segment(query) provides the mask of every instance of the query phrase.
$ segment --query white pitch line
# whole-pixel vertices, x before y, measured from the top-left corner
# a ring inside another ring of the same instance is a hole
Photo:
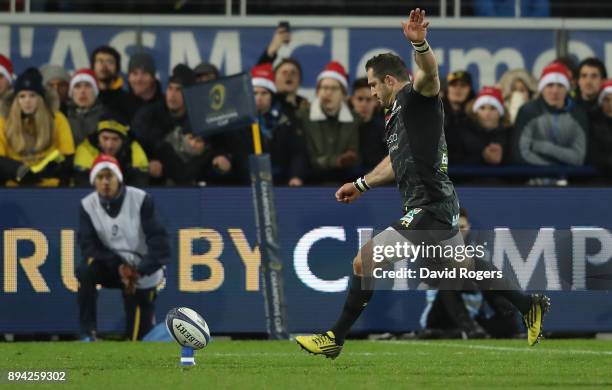
[[[407,345],[414,344],[432,346],[439,346],[469,349],[474,349],[498,351],[520,352],[537,353],[547,353],[570,354],[608,355],[612,355],[612,351],[581,350],[579,349],[553,349],[525,347],[526,348],[514,347],[492,346],[471,344],[451,343],[419,341],[380,341],[395,344]]]

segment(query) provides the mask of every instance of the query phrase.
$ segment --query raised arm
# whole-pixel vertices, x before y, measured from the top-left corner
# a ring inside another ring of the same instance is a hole
[[[414,77],[414,89],[422,95],[427,97],[436,96],[440,90],[440,82],[438,72],[438,65],[435,56],[426,39],[429,22],[425,20],[425,10],[418,9],[412,10],[407,21],[402,21],[402,27],[404,35],[411,43],[415,50],[415,58],[418,68]]]

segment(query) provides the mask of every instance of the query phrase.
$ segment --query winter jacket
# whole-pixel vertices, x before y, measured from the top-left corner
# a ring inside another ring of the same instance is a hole
[[[115,157],[119,162],[124,178],[124,184],[139,187],[144,187],[148,185],[148,167],[149,163],[146,154],[138,142],[126,137],[121,148]],[[74,162],[75,175],[74,176],[76,186],[90,186],[89,178],[89,174],[94,161],[101,152],[98,143],[98,133],[93,133],[86,140],[77,147]]]
[[[6,186],[31,185],[45,187],[53,187],[58,186],[62,183],[67,184],[70,174],[73,157],[75,153],[75,147],[69,123],[65,116],[59,111],[59,100],[53,90],[46,89],[45,101],[54,113],[53,138],[51,143],[46,149],[28,157],[17,153],[11,147],[6,136],[6,117],[15,98],[14,94],[10,94],[2,102],[0,110],[0,182],[4,182]],[[63,162],[48,164],[44,170],[38,174],[34,175],[26,182],[17,183],[16,178],[19,167],[23,164],[31,167],[42,161],[54,150],[58,150],[60,154],[64,156]]]
[[[511,161],[511,139],[512,129],[501,126],[495,129],[484,129],[476,123],[470,121],[470,125],[462,132],[460,152],[453,161],[454,164],[491,165],[483,159],[483,151],[490,143],[498,143],[502,148],[502,158],[501,165]]]
[[[388,155],[388,150],[385,135],[385,130],[384,117],[381,112],[376,112],[369,122],[361,122],[359,125],[359,142],[361,166],[365,172],[372,170],[382,159]]]
[[[520,110],[515,123],[516,132],[515,147],[515,162],[536,165],[553,165],[557,164],[576,165],[582,165],[586,156],[587,144],[588,118],[586,113],[569,98],[564,108],[556,109],[548,105],[541,96],[537,100],[526,103]]]
[[[106,109],[119,115],[129,123],[136,112],[133,112],[132,100],[127,92],[123,89],[124,83],[122,78],[117,78],[109,90],[100,90],[98,97],[98,99]]]
[[[591,124],[589,136],[589,162],[594,165],[603,173],[608,177],[612,177],[612,118],[604,114],[600,108],[592,114],[591,120]]]
[[[70,101],[67,107],[67,118],[70,124],[75,145],[79,145],[91,134],[96,133],[99,119],[106,109],[98,99],[91,108],[86,109],[80,108]]]
[[[322,109],[319,100],[315,99],[309,109],[298,112],[298,118],[300,119],[305,136],[307,149],[311,167],[315,172],[322,172],[337,169],[337,158],[345,152],[352,150],[359,155],[359,122],[355,118],[346,104],[343,103],[338,116],[333,118],[326,116]]]

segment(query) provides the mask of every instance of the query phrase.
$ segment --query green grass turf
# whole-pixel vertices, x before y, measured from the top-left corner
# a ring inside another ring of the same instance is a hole
[[[174,343],[140,343],[104,341],[95,343],[66,342],[42,343],[0,343],[0,369],[30,370],[69,369],[69,382],[63,385],[23,384],[9,386],[16,389],[32,387],[39,389],[51,386],[55,388],[96,389],[115,390],[129,387],[135,389],[206,389],[302,389],[395,389],[442,388],[446,389],[497,388],[525,389],[530,388],[612,388],[612,342],[591,340],[545,340],[535,348],[528,348],[525,340],[435,341],[349,341],[336,361],[306,354],[292,341],[213,341],[206,349],[196,352],[197,366],[182,368],[178,365],[179,347]],[[8,385],[0,384],[0,390]]]

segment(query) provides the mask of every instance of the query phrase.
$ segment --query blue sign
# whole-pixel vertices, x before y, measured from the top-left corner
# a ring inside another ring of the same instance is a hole
[[[29,66],[50,63],[62,65],[71,70],[89,66],[89,55],[98,45],[109,44],[118,49],[122,56],[121,70],[126,73],[129,57],[138,49],[137,42],[141,42],[145,50],[154,56],[160,78],[165,82],[171,69],[179,62],[194,66],[203,61],[209,61],[220,67],[224,75],[233,75],[250,69],[267,46],[275,28],[253,27],[180,27],[142,26],[142,34],[139,41],[138,26],[71,26],[43,25],[29,26],[24,24],[2,27],[0,37],[0,51],[5,50],[12,60],[17,73]],[[502,29],[460,29],[438,28],[433,24],[428,39],[438,58],[442,76],[453,70],[467,69],[473,73],[476,87],[495,84],[506,69],[525,68],[538,78],[543,68],[555,58],[555,31],[551,29],[518,30]],[[303,93],[312,97],[317,76],[332,58],[346,65],[352,80],[365,75],[364,65],[368,58],[380,52],[392,51],[402,56],[411,70],[415,69],[411,46],[406,41],[398,25],[386,28],[292,28],[292,44],[281,49],[279,56],[293,56],[301,63],[304,71]],[[569,53],[578,59],[594,56],[601,58],[612,70],[612,31],[570,31]]]
[[[257,244],[251,188],[212,188],[198,189],[160,189],[150,190],[170,235],[174,258],[168,269],[166,283],[157,300],[157,319],[162,321],[168,309],[179,306],[192,307],[204,316],[213,332],[266,332],[265,312],[260,273],[261,260]],[[75,267],[81,260],[76,239],[79,200],[89,192],[79,189],[0,189],[0,245],[3,255],[0,267],[0,332],[26,333],[31,332],[78,332]],[[281,188],[274,191],[278,223],[289,332],[304,332],[323,329],[332,325],[343,304],[352,260],[357,250],[362,229],[383,229],[401,216],[401,204],[396,188],[374,189],[352,205],[338,204],[334,198],[335,188]],[[593,237],[579,236],[586,240],[598,240],[597,251],[592,253],[580,252],[575,236],[566,253],[591,265],[610,265],[612,217],[609,201],[612,197],[612,189],[552,188],[460,188],[458,192],[463,206],[469,211],[474,229],[510,228],[515,229],[562,229],[597,228]],[[547,321],[547,329],[563,331],[612,331],[612,312],[607,291],[552,291],[553,309]],[[376,291],[372,301],[355,327],[354,331],[404,331],[418,328],[418,319],[425,302],[423,291]],[[99,301],[99,331],[121,330],[124,325],[119,291],[102,289]],[[549,261],[532,247],[533,275],[555,271],[548,264],[567,267],[560,257]],[[518,255],[526,262],[530,254],[522,252]],[[519,259],[510,261],[515,268]]]

